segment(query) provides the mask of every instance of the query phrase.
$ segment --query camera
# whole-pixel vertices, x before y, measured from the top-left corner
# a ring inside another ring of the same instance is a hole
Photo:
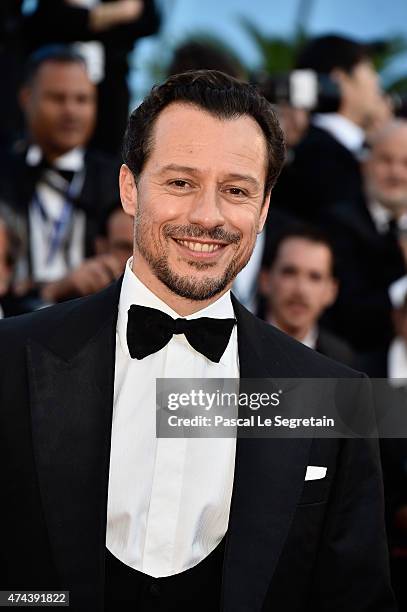
[[[271,75],[262,73],[258,74],[254,80],[259,90],[268,101],[274,104],[287,104],[295,108],[301,108],[310,111],[323,113],[334,112],[338,110],[340,102],[340,92],[338,84],[334,81],[326,74],[321,74],[309,69],[299,69],[284,73]]]

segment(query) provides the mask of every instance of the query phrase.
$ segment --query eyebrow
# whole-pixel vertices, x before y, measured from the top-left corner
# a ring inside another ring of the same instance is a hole
[[[170,171],[183,172],[188,173],[192,175],[199,175],[201,172],[196,168],[182,165],[174,164],[169,164],[160,168],[159,172],[165,172]],[[260,189],[260,185],[258,181],[253,176],[237,173],[231,173],[227,175],[226,180],[241,180],[252,184],[255,188]]]

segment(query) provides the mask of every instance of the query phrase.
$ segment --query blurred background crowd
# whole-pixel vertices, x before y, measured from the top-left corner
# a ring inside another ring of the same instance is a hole
[[[285,37],[267,34],[267,23],[261,17],[264,0],[253,0],[239,24],[258,49],[260,59],[255,67],[229,38],[207,32],[188,35],[177,45],[168,45],[160,36],[170,11],[175,10],[176,2],[147,0],[3,0],[0,7],[0,69],[2,77],[0,104],[0,318],[16,315],[100,290],[121,274],[132,251],[133,221],[122,211],[118,191],[120,147],[130,106],[142,97],[143,84],[156,82],[171,74],[199,68],[216,69],[253,83],[276,108],[287,140],[287,160],[276,186],[265,231],[259,235],[252,258],[236,280],[233,291],[249,309],[313,349],[377,377],[391,378],[395,384],[406,385],[407,373],[407,58],[407,37],[392,35],[372,40],[336,31],[334,19],[329,31],[310,34],[306,27],[319,2],[300,0],[293,5],[294,35]],[[401,609],[406,609],[407,557],[407,452],[403,443],[383,443],[389,537],[393,576]],[[133,51],[139,40],[158,40],[140,79]],[[397,56],[406,71],[384,84],[381,74]],[[373,9],[392,10],[385,2],[365,4]]]

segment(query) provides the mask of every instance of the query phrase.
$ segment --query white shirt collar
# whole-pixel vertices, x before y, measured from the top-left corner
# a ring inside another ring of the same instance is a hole
[[[301,340],[302,344],[303,344],[308,347],[315,350],[318,336],[318,328],[315,326],[310,329],[307,333],[305,337]]]
[[[328,132],[339,142],[350,151],[355,154],[359,152],[362,148],[365,137],[365,134],[361,127],[357,125],[347,118],[338,113],[315,113],[312,118],[312,122],[315,126],[323,129]]]
[[[128,311],[131,305],[135,304],[157,309],[167,314],[173,318],[178,318],[181,316],[157,296],[145,285],[139,280],[132,270],[132,256],[126,263],[120,295],[118,313],[117,329],[119,336],[121,347],[126,355],[130,356],[127,344],[127,327]],[[230,292],[228,291],[214,302],[200,310],[183,318],[188,319],[195,319],[203,316],[214,318],[235,318]]]
[[[388,231],[390,222],[395,217],[390,210],[384,206],[377,200],[370,200],[368,203],[368,207],[370,214],[378,232],[382,235]],[[407,213],[405,213],[396,219],[397,227],[401,230],[405,231],[407,228]]]
[[[382,205],[379,201],[375,200],[368,201],[368,208],[371,216],[378,232],[382,234],[387,232],[390,222],[393,217],[390,211]]]
[[[60,170],[66,170],[74,172],[77,172],[82,170],[84,166],[84,149],[80,147],[77,147],[58,157],[54,162],[53,165]],[[42,149],[39,146],[34,144],[28,148],[26,156],[26,163],[30,166],[35,166],[39,165],[43,157]]]

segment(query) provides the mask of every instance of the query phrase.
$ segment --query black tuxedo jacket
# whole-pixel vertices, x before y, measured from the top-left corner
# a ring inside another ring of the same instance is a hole
[[[364,201],[362,178],[359,162],[354,155],[328,132],[312,125],[303,140],[293,149],[293,160],[283,170],[273,191],[272,200],[273,205],[308,222],[318,221],[320,213],[336,203],[346,201],[351,202],[354,207],[359,206]]]
[[[337,361],[350,367],[355,367],[356,360],[353,352],[348,344],[338,337],[322,327],[319,327],[315,348],[319,353]]]
[[[388,292],[390,284],[405,274],[405,264],[396,234],[390,231],[384,234],[379,233],[366,205],[356,208],[349,202],[339,202],[321,217],[321,223],[331,236],[335,249],[337,264],[337,270],[340,282],[338,299],[325,319],[325,324],[351,344],[355,350],[362,352],[385,351],[394,333],[391,318],[391,304]]]
[[[103,229],[107,216],[112,209],[120,205],[118,182],[119,165],[114,159],[92,150],[87,150],[84,161],[85,177],[81,192],[75,200],[75,205],[86,213],[85,244],[85,255],[90,256],[94,254],[95,248],[94,244],[95,238]],[[40,178],[42,171],[41,167],[31,167],[26,164],[26,151],[16,154],[4,153],[0,159],[0,200],[13,209],[20,217],[26,228],[26,233],[29,237],[28,224],[28,209],[33,197],[36,185]],[[29,249],[27,255],[29,259]]]
[[[104,561],[110,445],[114,379],[116,319],[120,287],[119,280],[101,292],[18,317],[0,321],[0,489],[3,497],[0,506],[1,545],[0,550],[2,588],[63,588],[71,591],[71,610],[103,611]],[[238,438],[232,500],[223,568],[221,609],[225,612],[263,612],[322,610],[333,612],[394,611],[393,596],[389,585],[380,470],[376,444],[373,440],[251,439]],[[306,348],[249,313],[234,298],[241,377],[347,377],[359,374]],[[327,478],[303,482],[307,465],[327,466]]]

